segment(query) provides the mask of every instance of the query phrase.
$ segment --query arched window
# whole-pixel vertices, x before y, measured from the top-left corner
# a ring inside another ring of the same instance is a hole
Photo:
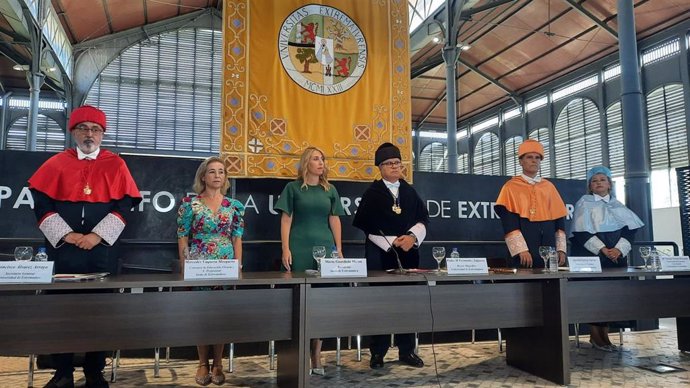
[[[495,133],[488,132],[481,136],[475,147],[473,159],[474,163],[474,174],[483,175],[500,175],[499,141],[498,137]]]
[[[448,172],[447,161],[447,152],[445,144],[438,142],[432,142],[423,148],[419,158],[419,171],[438,172]]]
[[[532,130],[529,134],[530,139],[539,141],[543,145],[545,152],[544,158],[541,164],[540,175],[543,177],[552,177],[549,153],[550,145],[549,136],[549,132],[548,128],[540,128]]]
[[[684,166],[688,165],[688,154],[687,135],[683,97],[683,88],[681,84],[668,84],[651,91],[647,96],[647,111],[650,154],[650,162],[652,171],[651,182],[653,188],[652,193],[652,208],[678,206],[677,189],[677,182],[674,167]]]
[[[98,106],[108,114],[108,128],[103,143],[106,147],[133,152],[168,154],[187,154],[204,156],[219,153],[220,131],[220,97],[222,62],[222,32],[205,29],[183,29],[154,36],[127,49],[100,74],[88,94],[86,103]]]
[[[624,145],[621,106],[621,102],[615,102],[608,107],[606,111],[606,115],[608,134],[607,136],[608,140],[609,167],[611,170],[614,177],[624,176],[625,172]]]
[[[600,122],[598,108],[590,99],[576,98],[568,103],[560,113],[556,121],[554,132],[555,145],[554,143],[556,175],[557,178],[566,178],[585,179],[588,168],[601,164],[602,158]]]
[[[37,128],[36,151],[45,151],[58,152],[64,150],[65,134],[57,122],[51,118],[39,113],[37,120]],[[28,116],[22,116],[14,122],[8,131],[5,141],[5,149],[12,150],[27,150],[27,138]]]
[[[463,153],[458,155],[458,161],[457,165],[458,173],[468,174],[469,172],[468,159],[468,155],[467,153]]]
[[[624,177],[625,171],[624,147],[621,104],[621,102],[615,102],[606,109],[606,115],[608,134],[607,133],[608,143],[609,167],[612,172],[612,179],[614,182],[614,187],[616,198],[625,204],[625,189],[624,191],[625,181]]]
[[[522,171],[519,165],[518,160],[518,149],[523,140],[522,136],[516,136],[507,140],[505,144],[505,152],[506,170],[505,174],[509,176],[515,176]]]

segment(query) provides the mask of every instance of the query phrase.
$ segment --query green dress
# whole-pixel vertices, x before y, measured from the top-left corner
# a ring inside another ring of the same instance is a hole
[[[276,209],[292,216],[292,220],[289,238],[289,245],[292,256],[292,271],[301,272],[310,269],[316,269],[316,264],[312,256],[312,247],[319,245],[326,246],[327,256],[330,256],[331,249],[335,244],[328,220],[330,215],[342,216],[344,213],[338,193],[332,184],[327,192],[321,185],[308,185],[302,189],[302,180],[296,180],[287,184],[281,194],[275,206]]]

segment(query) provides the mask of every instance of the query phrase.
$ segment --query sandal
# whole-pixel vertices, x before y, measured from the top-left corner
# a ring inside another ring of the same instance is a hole
[[[222,364],[220,365],[213,365],[212,369],[211,382],[216,385],[222,385],[225,381],[226,378],[223,372]]]
[[[199,385],[204,386],[206,386],[210,384],[212,380],[212,376],[209,372],[209,365],[208,363],[204,363],[199,365],[195,378],[195,382]],[[202,375],[200,375],[200,373],[203,369],[201,368],[206,368],[206,374]]]

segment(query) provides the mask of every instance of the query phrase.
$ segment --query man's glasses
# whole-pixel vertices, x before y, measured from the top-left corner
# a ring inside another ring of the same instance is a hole
[[[102,128],[98,127],[95,126],[91,127],[84,125],[78,125],[74,127],[74,131],[75,130],[83,134],[87,134],[90,130],[93,134],[100,135],[104,133],[104,131]]]
[[[397,167],[401,166],[402,162],[400,161],[391,161],[387,162],[382,162],[381,165],[384,166]]]

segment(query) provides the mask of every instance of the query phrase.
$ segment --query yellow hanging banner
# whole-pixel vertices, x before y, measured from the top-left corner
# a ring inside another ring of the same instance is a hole
[[[408,1],[402,0],[335,0],[331,1],[277,0],[225,0],[224,4],[223,27],[224,45],[221,153],[230,176],[258,178],[264,177],[295,178],[300,155],[307,146],[315,146],[323,150],[328,160],[329,178],[339,180],[370,181],[378,176],[378,170],[373,164],[375,150],[381,143],[391,142],[401,149],[407,181],[411,180],[410,75],[409,63]]]

